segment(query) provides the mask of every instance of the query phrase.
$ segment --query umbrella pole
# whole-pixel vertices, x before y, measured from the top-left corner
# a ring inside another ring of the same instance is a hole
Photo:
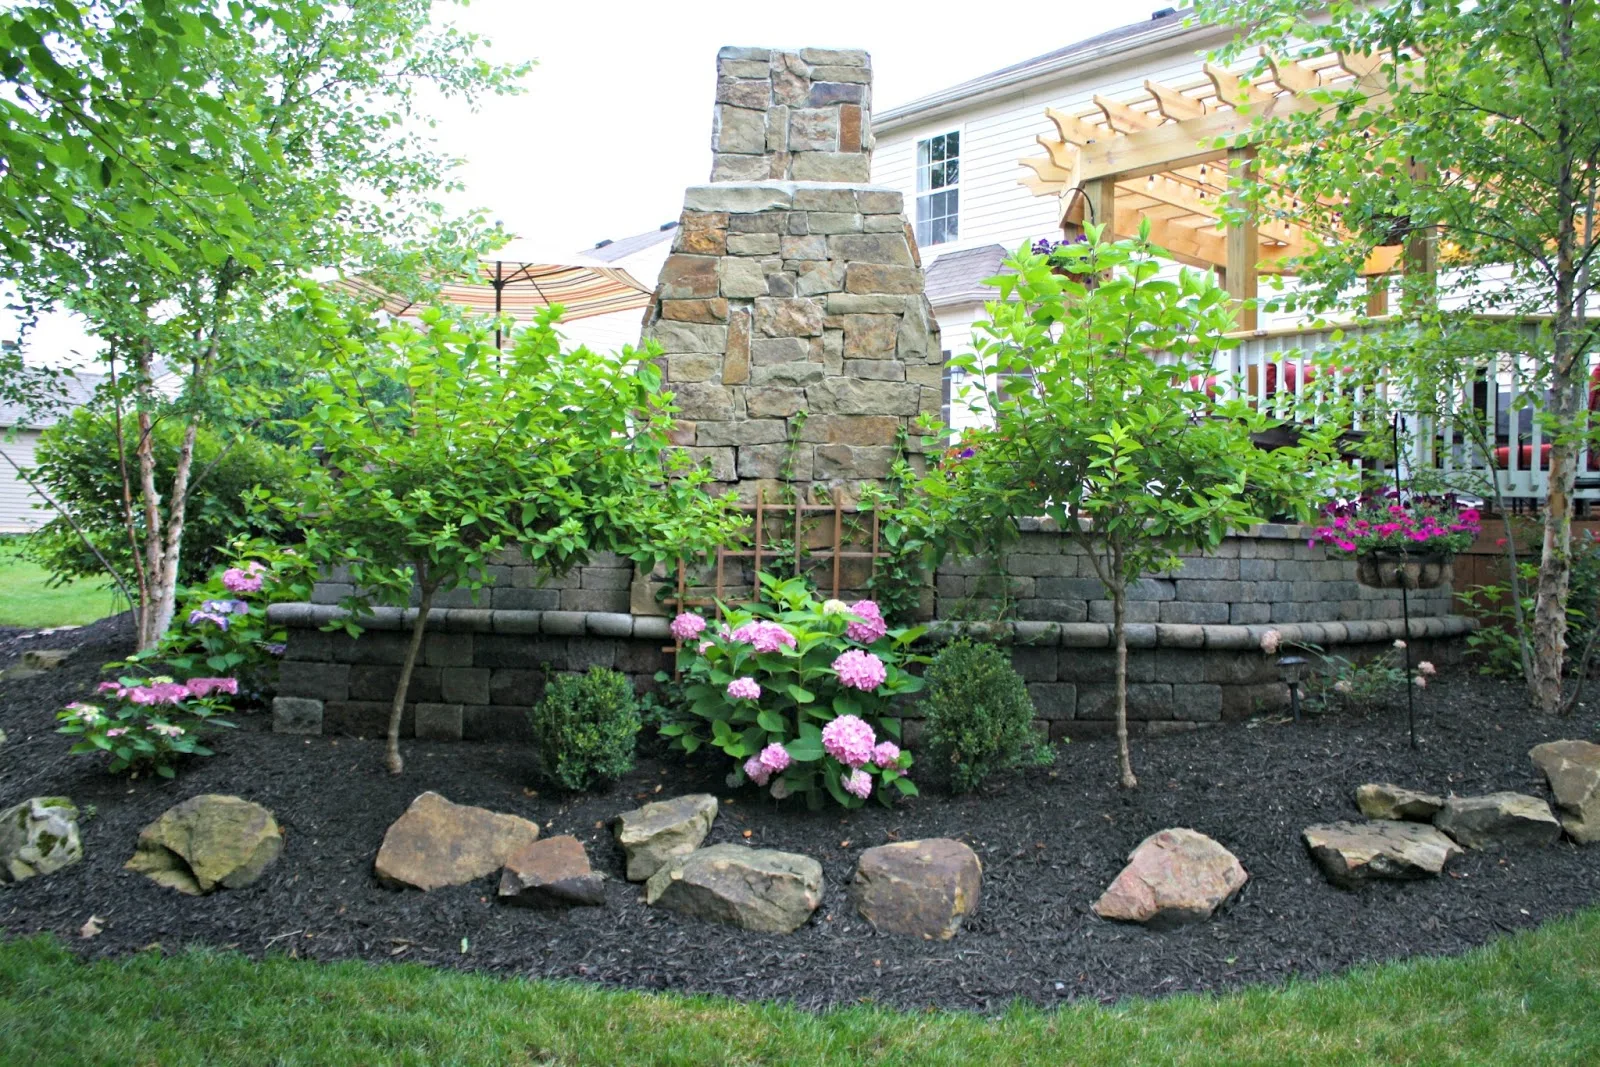
[[[503,263],[497,260],[495,266],[495,277],[494,282],[496,327],[495,336],[497,353],[502,347],[502,332],[499,320],[502,308],[502,295],[504,284],[502,273]]]

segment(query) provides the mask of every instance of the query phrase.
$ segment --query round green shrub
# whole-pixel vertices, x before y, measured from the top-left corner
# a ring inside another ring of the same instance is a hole
[[[1045,765],[1054,758],[1049,745],[1040,741],[1031,724],[1036,712],[1021,676],[1013,669],[1007,655],[994,645],[959,639],[942,648],[926,671],[927,693],[919,706],[925,718],[924,745],[935,763],[948,766],[953,792],[971,791],[993,774],[1025,765]]]
[[[632,685],[623,673],[596,666],[583,675],[561,674],[552,678],[541,701],[528,713],[541,777],[568,790],[577,792],[614,781],[633,768],[641,717]]]

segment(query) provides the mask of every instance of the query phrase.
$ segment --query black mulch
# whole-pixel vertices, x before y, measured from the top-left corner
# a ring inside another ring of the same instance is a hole
[[[1596,736],[1600,694],[1571,720],[1541,720],[1525,712],[1518,688],[1465,675],[1438,679],[1420,700],[1423,750],[1407,748],[1401,708],[1383,715],[1233,726],[1134,743],[1140,789],[1118,790],[1110,743],[1066,745],[1052,770],[1019,777],[981,796],[952,797],[930,786],[922,797],[887,811],[874,804],[854,813],[776,805],[745,789],[731,798],[716,767],[652,758],[607,795],[529,794],[529,754],[519,745],[407,743],[407,772],[396,780],[382,770],[379,741],[274,736],[255,715],[173,782],[109,778],[90,759],[66,756],[67,740],[53,732],[52,711],[93,684],[97,665],[124,647],[108,622],[30,644],[82,646],[72,665],[43,677],[0,683],[0,724],[11,738],[0,752],[0,806],[39,794],[66,794],[97,812],[83,827],[87,859],[61,872],[0,891],[0,921],[11,936],[50,930],[89,958],[197,944],[318,959],[399,959],[527,977],[557,977],[650,990],[698,991],[817,1007],[861,1001],[995,1011],[1015,997],[1040,1003],[1233,987],[1324,974],[1375,960],[1454,953],[1600,901],[1600,848],[1555,847],[1505,856],[1471,854],[1443,879],[1346,892],[1328,886],[1304,853],[1298,832],[1309,823],[1357,816],[1350,794],[1361,781],[1388,780],[1440,792],[1545,791],[1525,753],[1541,739]],[[644,799],[711,790],[725,801],[708,843],[731,841],[807,853],[822,862],[827,884],[824,904],[807,925],[788,937],[753,934],[645,908],[640,888],[626,883],[605,821]],[[587,843],[596,868],[611,876],[607,907],[556,915],[496,906],[493,880],[427,894],[379,889],[370,872],[384,829],[423,790],[537,819],[548,834],[574,833]],[[202,792],[236,793],[271,807],[287,833],[284,857],[253,887],[194,900],[121,870],[139,830],[169,805]],[[878,936],[851,912],[844,889],[863,847],[938,834],[960,838],[979,851],[985,870],[981,910],[951,943]],[[1214,921],[1160,934],[1100,920],[1088,909],[1142,837],[1168,826],[1193,826],[1231,847],[1253,877],[1238,899]],[[31,643],[0,633],[0,667]],[[76,936],[89,915],[101,916],[105,931],[90,941]]]

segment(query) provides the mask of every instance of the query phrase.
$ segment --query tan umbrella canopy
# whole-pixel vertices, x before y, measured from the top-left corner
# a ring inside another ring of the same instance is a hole
[[[480,314],[508,314],[516,321],[530,321],[536,312],[555,303],[563,306],[563,322],[646,307],[653,291],[624,270],[578,254],[541,255],[522,241],[514,241],[479,263],[475,278],[450,279],[441,284],[437,300]],[[411,312],[416,302],[376,290],[372,284],[358,279],[344,283],[353,290],[381,296],[383,310],[398,317]],[[502,337],[497,329],[496,342],[499,348]]]

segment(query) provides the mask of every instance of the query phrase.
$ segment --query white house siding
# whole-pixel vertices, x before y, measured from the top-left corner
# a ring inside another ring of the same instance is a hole
[[[11,463],[0,458],[0,533],[15,533],[33,530],[47,522],[53,513],[47,510],[34,509],[34,504],[39,501],[30,488],[17,474]],[[5,431],[0,431],[0,452],[20,466],[27,467],[33,465],[35,446],[40,432],[36,430],[21,430],[8,439]]]

